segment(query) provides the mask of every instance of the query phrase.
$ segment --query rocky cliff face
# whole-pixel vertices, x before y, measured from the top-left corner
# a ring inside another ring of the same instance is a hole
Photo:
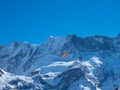
[[[104,36],[94,36],[82,38],[75,35],[69,35],[65,37],[49,37],[44,43],[40,44],[32,44],[25,42],[20,43],[18,42],[14,42],[8,45],[0,45],[0,68],[8,72],[15,74],[29,76],[30,79],[34,81],[33,85],[34,87],[36,82],[38,84],[36,85],[41,85],[43,90],[96,90],[114,90],[114,88],[118,88],[118,87],[120,83],[120,75],[119,77],[120,71],[119,72],[120,64],[120,35],[114,38],[112,38]],[[9,80],[11,81],[10,86],[14,81],[17,83],[18,81],[23,82],[25,81],[18,79],[16,80]],[[67,55],[63,60],[61,57],[64,52],[66,51]],[[2,72],[0,72],[1,76]],[[107,86],[105,85],[109,85],[109,87]]]

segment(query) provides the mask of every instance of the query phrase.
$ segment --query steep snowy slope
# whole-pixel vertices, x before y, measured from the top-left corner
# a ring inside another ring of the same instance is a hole
[[[33,89],[36,90],[43,90],[42,87],[42,85],[41,84],[37,84],[34,82],[35,81],[31,79],[33,78],[22,76],[14,75],[6,72],[1,69],[0,70],[0,90],[25,90],[23,89],[28,90],[32,89],[33,90]]]
[[[0,45],[0,68],[1,68],[6,71],[14,74],[28,76],[31,79],[33,86],[37,84],[41,86],[43,90],[96,90],[113,90],[117,88],[119,88],[120,82],[120,70],[119,72],[120,64],[120,35],[114,38],[112,38],[104,36],[94,36],[82,38],[75,35],[69,35],[65,37],[49,37],[48,40],[41,44],[32,44],[25,42],[21,43],[17,42],[14,42],[8,45]],[[6,78],[2,77],[1,76],[2,84],[8,83],[9,82],[4,79]],[[61,57],[63,53],[67,53],[67,55],[63,60]],[[12,77],[12,78],[17,76],[13,75],[15,76],[8,75],[8,76],[3,75],[6,77]],[[27,82],[25,79],[21,81]],[[23,77],[26,78],[28,77]]]
[[[84,61],[82,61],[76,60],[67,62],[59,61],[60,62],[55,62],[51,64],[35,70],[36,71],[31,72],[31,76],[29,77],[14,75],[1,70],[0,75],[0,82],[1,90],[15,89],[20,90],[25,89],[40,90],[44,89],[42,90],[115,90],[113,89],[119,87],[120,82],[120,78],[119,73],[120,73],[119,69],[120,65],[119,67],[120,60],[119,63],[111,61],[107,64],[113,64],[114,62],[115,67],[106,66],[98,57],[93,57],[88,60]]]

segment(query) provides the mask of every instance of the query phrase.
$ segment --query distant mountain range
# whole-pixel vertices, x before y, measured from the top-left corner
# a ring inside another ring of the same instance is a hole
[[[119,90],[120,86],[120,33],[118,36],[113,38],[105,36],[95,35],[97,36],[85,37],[86,38],[79,37],[75,35],[70,35],[63,37],[49,37],[44,43],[38,44],[31,44],[27,42],[12,42],[11,44],[7,45],[0,45],[0,90]],[[62,57],[63,53],[67,53],[65,57],[63,59]]]

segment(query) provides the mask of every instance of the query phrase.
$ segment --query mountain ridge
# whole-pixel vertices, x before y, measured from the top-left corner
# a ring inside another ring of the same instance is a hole
[[[75,35],[67,35],[69,36],[61,37],[52,37],[54,36],[49,37],[46,41],[40,44],[31,44],[27,42],[12,42],[11,44],[5,45],[0,45],[0,68],[10,73],[16,74],[21,76],[22,75],[26,76],[31,78],[31,80],[36,81],[32,84],[36,85],[35,83],[42,85],[43,90],[47,90],[45,89],[52,90],[114,90],[112,86],[116,85],[119,86],[119,81],[120,79],[119,74],[120,74],[119,70],[120,66],[119,67],[120,61],[119,62],[120,57],[120,43],[119,34],[118,36],[113,38],[105,36],[98,35],[89,37],[82,38]],[[67,55],[65,58],[61,58],[61,57],[63,53],[67,53]],[[107,87],[106,84],[106,83],[112,87]],[[57,82],[56,84],[53,82]]]

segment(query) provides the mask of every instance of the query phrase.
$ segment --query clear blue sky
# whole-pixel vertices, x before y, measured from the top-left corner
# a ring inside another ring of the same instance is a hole
[[[13,41],[20,41],[18,42],[27,41],[33,43],[40,43],[47,39],[47,37],[51,35],[56,36],[65,36],[69,34],[77,34],[77,35],[82,37],[94,35],[104,35],[113,37],[120,33],[120,0],[0,0],[0,43],[3,44],[9,43]]]

